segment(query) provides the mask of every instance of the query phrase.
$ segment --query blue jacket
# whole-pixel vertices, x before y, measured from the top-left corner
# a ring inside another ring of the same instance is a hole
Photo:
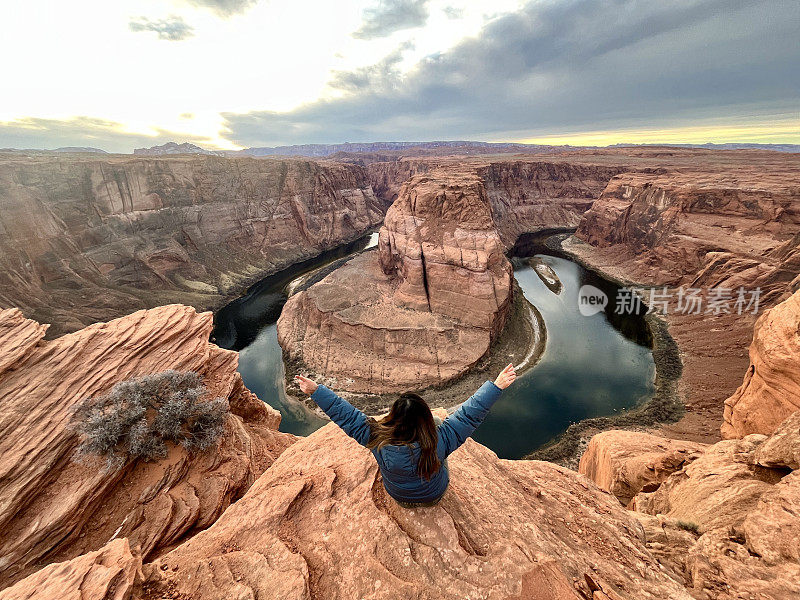
[[[420,477],[417,470],[420,451],[417,444],[396,446],[392,445],[385,446],[379,450],[372,450],[381,472],[385,489],[396,500],[415,503],[435,501],[443,495],[449,483],[449,473],[443,460],[464,443],[485,418],[492,406],[501,395],[501,389],[488,380],[479,388],[477,392],[455,410],[437,429],[437,455],[443,466],[428,480]],[[311,397],[328,416],[348,435],[365,447],[370,437],[370,428],[366,415],[323,385],[319,385]]]

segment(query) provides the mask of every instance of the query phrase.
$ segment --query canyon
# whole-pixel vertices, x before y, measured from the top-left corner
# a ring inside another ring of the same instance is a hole
[[[788,600],[800,593],[800,559],[796,548],[800,445],[800,411],[775,427],[708,445],[667,439],[640,432],[608,431],[594,437],[581,461],[580,473],[547,462],[503,460],[471,439],[450,458],[452,483],[439,506],[404,510],[386,496],[373,457],[331,423],[302,439],[276,432],[279,417],[243,387],[235,371],[236,355],[208,343],[211,316],[177,304],[136,313],[49,341],[42,339],[45,327],[10,309],[0,313],[1,364],[0,389],[5,400],[0,414],[2,486],[3,600],[60,597],[84,597],[118,599],[269,597],[282,598],[464,598],[595,600],[690,598]],[[70,406],[85,394],[98,393],[133,374],[167,369],[197,369],[214,394],[229,398],[231,409],[224,437],[212,452],[190,455],[175,447],[164,460],[131,463],[114,473],[69,460],[79,435],[65,425]],[[784,340],[785,352],[795,352],[800,334],[800,295],[800,291],[765,314],[754,334],[754,344],[778,322],[795,337]],[[782,390],[799,383],[797,370],[776,374],[771,385]],[[742,392],[754,412],[773,408],[759,403],[763,388]]]
[[[367,170],[379,197],[392,202],[379,235],[379,248],[353,259],[316,284],[290,298],[278,322],[278,339],[290,360],[324,379],[336,389],[358,393],[380,393],[439,386],[464,375],[485,357],[507,323],[513,296],[511,266],[505,255],[524,231],[574,226],[618,168],[516,161],[506,163],[434,161],[371,163]],[[536,338],[524,341],[531,346],[541,345]],[[396,182],[408,177],[398,190]],[[516,329],[524,326],[517,323],[508,326]]]
[[[800,155],[767,152],[617,147],[522,156],[381,156],[322,161],[182,156],[155,158],[4,155],[0,164],[0,398],[0,599],[68,597],[131,599],[182,598],[460,598],[610,600],[650,598],[789,600],[800,594],[800,560],[796,545],[800,499],[800,264]],[[305,438],[280,432],[280,415],[246,388],[237,371],[238,354],[211,343],[211,308],[265,274],[366,233],[382,222],[378,248],[360,254],[290,297],[277,329],[290,363],[354,392],[440,385],[475,370],[510,323],[516,299],[508,253],[522,232],[575,227],[560,243],[561,252],[647,295],[647,287],[761,288],[759,313],[669,313],[660,317],[679,348],[683,371],[673,394],[687,408],[681,420],[640,430],[588,431],[577,471],[539,460],[502,460],[473,440],[450,457],[452,484],[439,506],[405,511],[385,495],[374,459],[330,423]],[[229,402],[224,437],[212,451],[192,453],[174,446],[163,460],[130,462],[113,470],[73,459],[81,436],[69,425],[74,405],[131,377],[169,369],[197,371],[213,395]]]
[[[363,168],[352,165],[295,159],[278,160],[205,156],[146,157],[0,154],[0,307],[19,307],[27,317],[51,323],[50,336],[71,332],[89,324],[127,314],[133,310],[181,301],[200,309],[218,308],[226,299],[267,274],[361,236],[382,221],[385,208],[374,195]]]
[[[512,297],[512,270],[492,221],[488,200],[480,179],[466,175],[433,172],[415,177],[406,183],[388,212],[379,234],[379,248],[358,256],[316,284],[289,299],[278,322],[278,339],[288,356],[328,378],[334,388],[357,392],[391,391],[425,387],[462,375],[486,353],[491,343],[505,324]]]

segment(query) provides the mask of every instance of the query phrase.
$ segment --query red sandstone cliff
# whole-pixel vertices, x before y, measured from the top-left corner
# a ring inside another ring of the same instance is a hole
[[[398,391],[428,387],[462,375],[487,352],[492,341],[503,328],[510,308],[512,285],[511,267],[494,223],[482,180],[475,173],[440,170],[411,178],[389,210],[380,233],[378,250],[361,254],[307,290],[289,299],[278,322],[278,339],[287,355],[332,382],[337,388],[355,392]]]
[[[508,247],[512,246],[520,234],[550,228],[568,228],[577,227],[583,215],[601,194],[612,177],[626,170],[627,167],[520,160],[516,161],[494,162],[479,170],[489,197],[495,222],[504,242]]]
[[[771,434],[780,423],[793,413],[800,410],[800,290],[785,301],[764,313],[756,322],[750,352],[751,363],[746,372],[743,383],[731,397],[726,400],[722,433],[725,438],[740,437],[753,433]]]
[[[382,221],[384,208],[374,195],[362,166],[294,159],[281,160],[219,157],[99,158],[6,155],[0,158],[0,307],[20,307],[27,316],[53,324],[52,335],[72,331],[95,321],[116,317],[134,310],[179,301],[204,309],[218,305],[224,297],[268,273],[355,238]]]
[[[664,169],[656,173],[625,173],[614,178],[582,220],[576,236],[597,248],[616,252],[616,262],[629,261],[628,277],[658,284],[737,288],[742,285],[752,288],[759,286],[765,291],[761,301],[773,302],[788,291],[800,273],[800,181],[789,171],[774,166],[768,170],[703,168],[677,171]]]
[[[800,372],[800,290],[762,316],[756,324],[751,354],[752,363],[738,392],[725,404],[724,434],[728,439],[709,446],[673,440],[639,432],[607,431],[593,437],[581,459],[579,470],[642,516],[648,544],[685,577],[688,586],[698,594],[721,599],[749,597],[775,600],[796,598],[800,593],[800,552],[796,541],[800,531]]]
[[[52,341],[41,340],[47,327],[24,318],[18,309],[0,310],[0,545],[0,588],[46,565],[98,549],[112,539],[126,538],[144,558],[160,553],[212,524],[296,438],[276,431],[281,417],[247,390],[236,370],[238,355],[208,343],[213,318],[210,313],[197,314],[191,307],[173,305],[136,313],[107,323],[99,323]],[[222,442],[212,451],[191,456],[181,447],[172,447],[166,459],[153,463],[138,461],[109,472],[94,463],[79,464],[72,460],[79,436],[69,427],[73,406],[83,398],[107,392],[115,383],[139,375],[160,372],[169,369],[199,372],[211,395],[228,399],[231,408]]]

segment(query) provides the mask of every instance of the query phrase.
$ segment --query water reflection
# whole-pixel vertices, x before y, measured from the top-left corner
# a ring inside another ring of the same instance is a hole
[[[648,331],[642,317],[613,315],[613,311],[603,312],[585,318],[578,310],[578,291],[583,284],[590,284],[605,290],[612,302],[616,295],[616,287],[575,263],[555,256],[536,255],[553,270],[564,285],[561,293],[555,294],[548,289],[533,269],[525,262],[515,260],[515,276],[527,299],[539,309],[545,322],[548,336],[546,349],[541,361],[505,392],[474,437],[504,458],[520,458],[563,432],[570,423],[595,416],[608,415],[633,406],[653,392],[654,365],[650,348]]]
[[[541,311],[547,330],[547,344],[542,360],[506,391],[474,437],[504,458],[520,458],[563,432],[570,423],[595,416],[608,415],[633,406],[652,393],[654,373],[649,332],[642,316],[614,315],[613,308],[617,287],[570,260],[538,253],[538,258],[556,274],[562,285],[561,293],[555,293],[546,286],[526,260],[514,259],[515,277],[527,299]],[[247,387],[283,414],[280,430],[306,436],[326,423],[304,405],[285,396],[284,367],[277,339],[275,323],[286,300],[285,288],[293,279],[326,263],[377,243],[377,234],[373,235],[259,282],[246,295],[223,308],[216,314],[214,335],[219,346],[240,350],[239,370]],[[594,285],[607,293],[611,302],[608,310],[585,318],[578,310],[577,291],[584,284]]]

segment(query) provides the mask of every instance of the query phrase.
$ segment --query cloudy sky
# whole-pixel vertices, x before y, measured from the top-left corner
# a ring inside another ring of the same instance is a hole
[[[3,58],[0,98],[0,147],[41,148],[92,146],[121,153],[171,140],[227,149],[285,144],[448,139],[587,144],[626,142],[728,142],[800,143],[800,1],[796,0],[487,0],[24,0],[0,0],[0,54]]]

